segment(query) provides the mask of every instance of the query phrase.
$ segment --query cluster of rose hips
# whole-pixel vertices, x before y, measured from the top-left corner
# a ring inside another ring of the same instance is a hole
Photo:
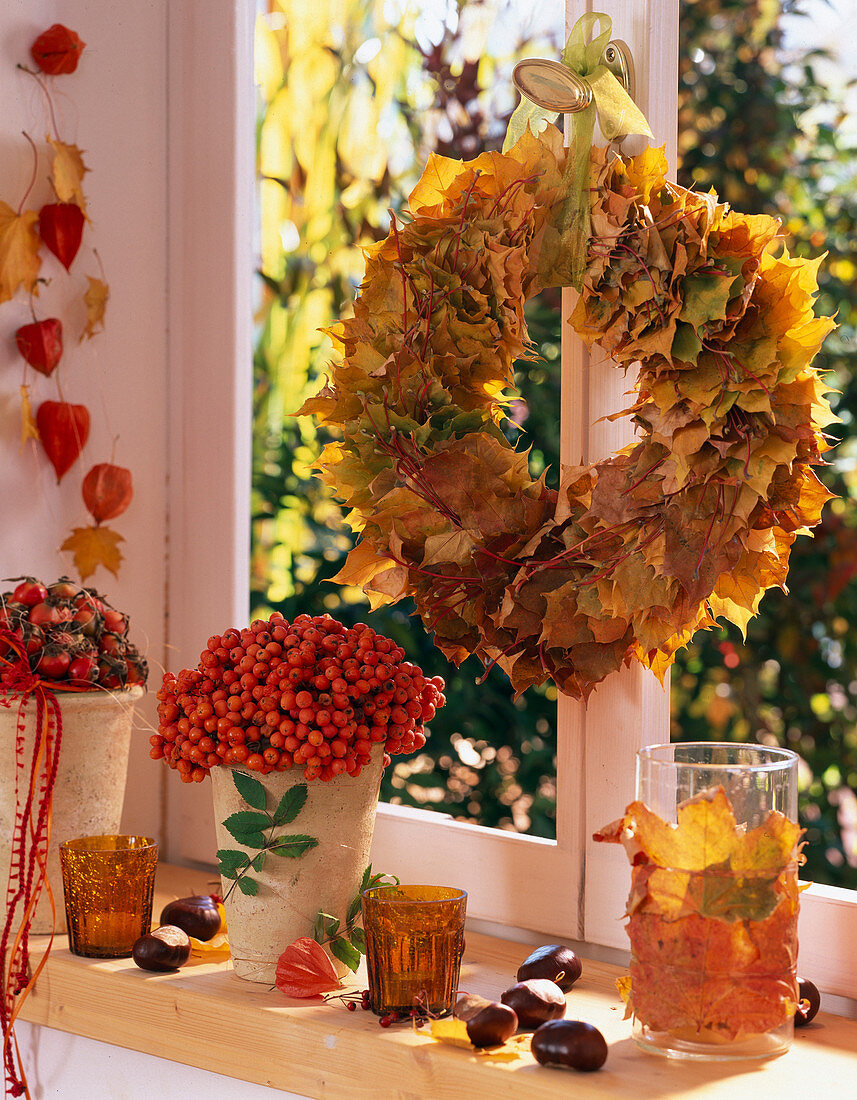
[[[165,675],[158,697],[159,732],[150,738],[152,758],[163,759],[186,782],[201,781],[213,766],[238,764],[263,774],[301,766],[305,778],[328,781],[343,773],[355,776],[369,763],[374,746],[383,744],[385,767],[392,755],[419,750],[425,743],[424,725],[445,702],[442,677],[425,678],[420,668],[405,660],[404,649],[361,622],[350,628],[328,616],[299,615],[291,624],[276,611],[269,620],[255,620],[248,629],[231,628],[210,638],[196,668]]]
[[[66,682],[82,688],[89,686],[117,690],[133,685],[145,685],[148,672],[146,662],[128,638],[128,617],[116,609],[93,588],[84,588],[64,576],[48,586],[33,577],[20,578],[15,588],[0,595],[0,631],[6,631],[18,642],[17,649],[23,651],[30,671],[43,680]],[[0,687],[14,687],[21,677],[21,657],[11,639],[0,637]]]
[[[418,996],[409,1012],[392,1011],[379,1017],[378,1022],[380,1027],[387,1028],[400,1021],[410,1021],[414,1027],[421,1028],[429,1020],[437,1017],[428,1011]],[[329,1003],[336,1000],[344,1001],[346,1009],[351,1012],[357,1011],[358,1007],[365,1011],[372,1011],[370,989],[364,989],[358,993],[332,994],[325,997],[325,1001]]]

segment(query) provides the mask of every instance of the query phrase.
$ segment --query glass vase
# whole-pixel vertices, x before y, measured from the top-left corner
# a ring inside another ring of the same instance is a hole
[[[793,1038],[793,1017],[798,998],[796,980],[798,895],[797,756],[789,750],[736,743],[677,743],[646,747],[638,753],[636,820],[630,831],[648,839],[648,851],[633,866],[628,931],[631,941],[631,998],[634,1014],[633,1034],[637,1043],[647,1050],[673,1058],[726,1060],[769,1057],[786,1052]]]

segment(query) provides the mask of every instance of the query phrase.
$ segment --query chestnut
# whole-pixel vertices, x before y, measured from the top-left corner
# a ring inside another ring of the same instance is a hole
[[[487,1006],[498,1003],[473,992],[460,995],[453,1007],[453,1016],[466,1022]]]
[[[183,929],[170,925],[165,925],[139,938],[134,944],[132,950],[132,957],[137,966],[148,971],[164,972],[177,969],[189,960],[191,948],[190,939]]]
[[[478,1048],[501,1045],[514,1034],[518,1027],[518,1019],[514,1010],[505,1004],[494,1002],[490,1002],[466,1021],[467,1034],[472,1044]]]
[[[555,982],[563,992],[569,992],[582,973],[582,965],[578,956],[569,948],[555,943],[536,948],[525,960],[518,969],[516,978],[519,982],[535,978],[544,978]]]
[[[167,904],[161,912],[160,921],[161,925],[173,925],[182,929],[190,936],[202,941],[208,941],[220,930],[221,918],[215,899],[210,895],[196,895],[175,900]]]
[[[597,1028],[581,1021],[555,1020],[543,1024],[534,1032],[531,1043],[532,1054],[540,1064],[569,1067],[581,1071],[596,1071],[606,1062],[608,1051],[606,1040]]]
[[[554,1020],[564,1016],[566,1008],[565,996],[557,984],[547,979],[528,979],[512,986],[501,994],[501,1002],[514,1009],[518,1018],[519,1026],[523,1029],[536,1028],[547,1021]]]
[[[820,993],[814,983],[809,980],[797,977],[799,1002],[794,1018],[794,1026],[799,1027],[806,1026],[814,1019],[820,1007]]]

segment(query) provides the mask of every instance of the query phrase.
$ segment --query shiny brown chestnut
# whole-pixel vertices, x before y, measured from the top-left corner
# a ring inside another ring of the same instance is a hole
[[[170,925],[165,925],[140,938],[133,944],[132,957],[137,966],[148,971],[163,972],[177,969],[187,962],[190,956],[191,946],[189,937],[183,929]]]
[[[813,1020],[820,1008],[820,992],[814,983],[809,980],[797,977],[799,1002],[794,1019],[794,1026],[799,1027],[805,1026]]]
[[[514,1034],[518,1027],[518,1019],[514,1010],[505,1004],[492,1002],[466,1021],[467,1035],[474,1046],[480,1048],[501,1045]]]
[[[196,895],[178,899],[167,904],[161,912],[160,921],[162,925],[173,925],[182,929],[190,936],[202,941],[208,941],[220,930],[221,918],[215,899],[210,895]]]
[[[581,961],[574,951],[562,945],[550,944],[536,948],[525,960],[518,969],[516,977],[518,982],[538,978],[548,979],[555,982],[563,992],[568,992],[581,975],[582,971]]]
[[[557,984],[549,979],[528,979],[512,986],[501,994],[501,1002],[514,1009],[518,1017],[519,1027],[526,1030],[536,1028],[547,1021],[554,1020],[564,1016],[566,1008],[565,996]]]
[[[453,1016],[466,1022],[487,1006],[498,1003],[478,994],[470,993],[464,993],[459,996],[453,1007]]]
[[[544,1024],[534,1032],[531,1043],[532,1054],[541,1065],[567,1067],[586,1072],[598,1070],[606,1062],[608,1051],[606,1040],[597,1028],[581,1021],[555,1020]]]

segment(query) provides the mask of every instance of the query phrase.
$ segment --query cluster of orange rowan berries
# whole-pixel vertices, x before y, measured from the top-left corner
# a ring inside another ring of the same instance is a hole
[[[393,755],[421,749],[425,743],[424,725],[445,702],[442,677],[426,678],[419,667],[405,660],[404,649],[361,622],[349,628],[331,617],[299,615],[291,624],[276,611],[269,620],[256,620],[246,630],[231,629],[210,638],[196,668],[165,674],[158,696],[159,732],[151,737],[151,757],[165,761],[186,782],[201,781],[213,766],[237,764],[263,774],[302,766],[304,778],[327,781],[344,772],[354,777],[366,766],[376,745],[383,745],[385,767]]]

